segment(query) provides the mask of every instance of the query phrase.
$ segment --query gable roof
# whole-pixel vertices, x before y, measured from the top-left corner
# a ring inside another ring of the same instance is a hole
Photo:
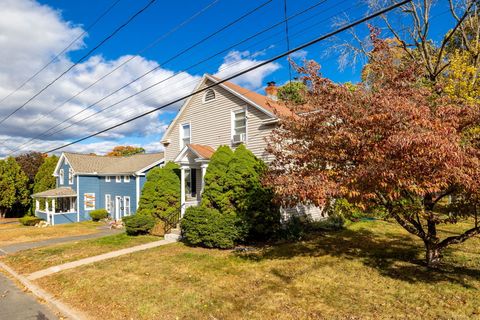
[[[278,119],[277,114],[284,115],[290,115],[293,113],[284,104],[278,101],[274,101],[266,96],[242,87],[231,82],[227,81],[219,84],[218,86],[233,94],[254,107],[255,107],[269,116],[274,120]],[[171,131],[174,125],[182,114],[191,101],[192,96],[186,100],[175,117],[166,130],[161,140],[162,141],[166,138]],[[193,91],[194,92],[198,91],[202,84],[209,80],[216,83],[216,82],[221,81],[221,79],[205,73]]]
[[[103,156],[72,153],[63,153],[59,160],[55,172],[56,174],[63,159],[66,159],[77,175],[78,174],[132,174],[144,172],[150,168],[163,162],[164,160],[164,154],[163,153],[157,153],[139,154],[123,157]]]

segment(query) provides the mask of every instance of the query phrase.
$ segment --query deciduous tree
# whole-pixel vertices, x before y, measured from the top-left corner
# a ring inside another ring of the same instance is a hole
[[[28,178],[13,157],[10,157],[5,160],[0,160],[0,217],[3,218],[16,206],[20,208],[24,208],[27,207],[30,201],[29,197]]]
[[[479,124],[479,108],[466,105],[463,100],[446,95],[439,95],[423,84],[424,65],[399,59],[386,42],[378,39],[374,33],[372,37],[374,46],[371,53],[370,72],[376,76],[357,85],[355,90],[322,77],[316,62],[309,62],[297,71],[304,74],[309,87],[306,105],[290,107],[300,116],[282,116],[280,127],[274,131],[269,141],[268,149],[275,157],[266,182],[275,190],[280,202],[288,206],[300,203],[312,203],[316,205],[326,205],[332,198],[343,197],[355,204],[366,208],[380,205],[405,229],[423,240],[426,250],[426,261],[429,266],[436,266],[440,261],[442,251],[449,245],[460,243],[480,233],[480,225],[477,218],[480,184],[480,149],[479,138],[467,138],[464,133]],[[437,228],[441,224],[456,223],[462,220],[470,222],[471,226],[462,233],[441,238]]]

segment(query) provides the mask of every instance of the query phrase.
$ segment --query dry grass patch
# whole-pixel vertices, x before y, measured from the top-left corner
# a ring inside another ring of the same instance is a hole
[[[105,223],[102,222],[97,222],[85,221],[85,222],[65,224],[40,228],[32,226],[26,226],[15,224],[2,225],[0,235],[0,247],[18,243],[30,242],[55,238],[90,234],[98,232],[97,228]]]
[[[319,235],[308,241],[260,248],[244,253],[188,247],[182,244],[169,245],[71,270],[37,280],[40,285],[75,307],[87,312],[93,319],[345,319],[420,319],[468,319],[480,317],[480,239],[476,238],[447,252],[442,271],[431,272],[422,265],[423,249],[419,243],[394,224],[385,222],[359,222],[340,232]],[[454,228],[444,232],[456,232]]]
[[[130,247],[154,241],[161,240],[161,238],[149,235],[134,237],[129,236],[124,233],[112,235],[96,239],[78,241],[74,242],[27,250],[6,256],[3,261],[19,272],[25,274],[31,273],[40,270],[53,266],[97,255],[112,251]]]

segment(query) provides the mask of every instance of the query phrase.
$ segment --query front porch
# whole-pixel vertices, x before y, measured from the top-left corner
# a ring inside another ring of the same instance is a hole
[[[204,179],[207,167],[211,157],[215,151],[212,147],[208,146],[193,144],[187,144],[175,159],[175,163],[180,164],[181,198],[181,218],[188,207],[195,206],[199,204],[201,200],[201,195],[204,188]]]
[[[68,187],[58,188],[49,190],[31,195],[35,200],[35,215],[40,218],[45,220],[51,225],[75,222],[79,222],[80,218],[77,206],[77,195],[75,191]]]

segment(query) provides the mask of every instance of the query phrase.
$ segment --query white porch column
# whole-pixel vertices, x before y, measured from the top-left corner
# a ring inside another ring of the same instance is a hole
[[[201,190],[200,194],[202,195],[204,190],[205,184],[205,180],[204,180],[207,167],[208,167],[208,163],[205,163],[201,164]]]
[[[183,217],[185,212],[185,168],[183,165],[180,169],[181,173],[181,212],[181,217]]]
[[[47,223],[51,224],[50,219],[49,203],[49,199],[47,198],[45,198],[45,210],[47,217]]]
[[[51,218],[51,222],[52,226],[56,223],[54,222],[55,206],[55,198],[52,198],[52,203]]]
[[[40,210],[40,203],[38,199],[39,198],[35,199],[35,210],[38,211]]]

